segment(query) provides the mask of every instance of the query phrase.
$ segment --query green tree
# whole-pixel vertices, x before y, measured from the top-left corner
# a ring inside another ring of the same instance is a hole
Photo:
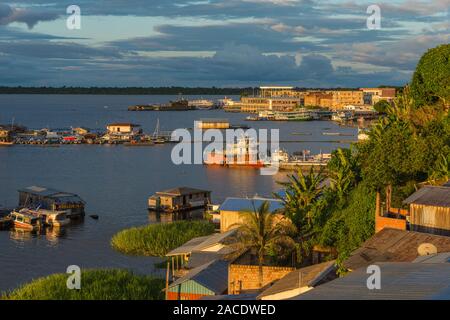
[[[450,44],[444,44],[427,51],[421,58],[416,68],[411,84],[412,94],[418,107],[428,104],[433,104],[440,101],[447,106],[450,104]]]
[[[390,106],[391,106],[389,102],[385,100],[381,100],[374,104],[374,109],[378,112],[382,114],[385,114]]]
[[[245,248],[255,250],[258,258],[259,282],[261,288],[263,285],[263,265],[267,254],[273,245],[281,242],[289,245],[293,248],[295,244],[290,235],[295,232],[295,228],[290,220],[281,218],[280,215],[273,214],[270,210],[270,205],[268,201],[264,201],[258,209],[253,202],[253,210],[240,212],[243,218],[243,222],[235,225],[239,228],[239,233],[240,245]]]
[[[334,151],[331,159],[327,166],[328,172],[328,176],[330,180],[330,189],[337,198],[339,206],[343,205],[347,195],[352,190],[356,183],[357,179],[357,173],[358,169],[354,158],[350,149],[342,149],[340,148]]]
[[[308,257],[313,243],[314,237],[319,231],[324,219],[323,212],[326,205],[326,201],[324,197],[324,188],[323,184],[325,177],[322,171],[317,173],[311,168],[308,174],[304,174],[300,169],[296,174],[288,175],[288,182],[278,182],[285,188],[285,196],[275,195],[284,202],[285,215],[293,222],[297,229],[297,234],[296,238],[297,244],[297,261],[301,262],[304,257]]]

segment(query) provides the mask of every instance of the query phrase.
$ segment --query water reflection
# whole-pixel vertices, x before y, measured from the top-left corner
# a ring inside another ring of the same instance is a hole
[[[205,215],[205,209],[197,209],[197,210],[169,213],[157,212],[149,210],[148,216],[148,220],[150,224],[161,223],[168,223],[176,221],[185,220],[199,220],[204,219]]]

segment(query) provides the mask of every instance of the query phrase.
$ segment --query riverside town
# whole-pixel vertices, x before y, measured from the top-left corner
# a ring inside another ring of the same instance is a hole
[[[0,4],[0,303],[17,309],[17,300],[121,300],[146,301],[145,309],[162,310],[172,319],[183,316],[194,319],[232,316],[282,318],[293,310],[309,309],[306,300],[450,300],[450,39],[448,5],[441,1],[357,1],[165,1],[161,2],[119,1],[107,6],[98,1],[63,1],[8,2]]]

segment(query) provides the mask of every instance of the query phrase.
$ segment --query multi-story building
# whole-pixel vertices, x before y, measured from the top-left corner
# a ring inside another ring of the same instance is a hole
[[[302,100],[299,98],[280,97],[276,98],[249,97],[248,97],[242,97],[241,100],[242,104],[241,109],[242,112],[254,113],[258,113],[262,111],[292,111],[302,105]]]
[[[305,106],[316,106],[324,108],[337,109],[341,109],[348,105],[364,105],[363,96],[363,92],[354,90],[335,90],[333,91],[328,91],[308,92],[304,98],[304,102]]]
[[[362,88],[360,89],[363,93],[364,104],[373,105],[380,101],[381,100],[385,100],[389,102],[393,101],[396,95],[396,89],[394,88]]]
[[[300,98],[303,96],[303,92],[294,89],[294,87],[280,86],[267,86],[263,87],[258,88],[260,92],[259,96],[264,98],[285,97],[296,98]]]

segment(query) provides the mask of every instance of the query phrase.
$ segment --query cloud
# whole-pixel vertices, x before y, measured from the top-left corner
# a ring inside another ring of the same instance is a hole
[[[49,21],[57,19],[59,16],[59,14],[53,11],[49,10],[40,10],[28,8],[18,8],[12,7],[6,4],[0,4],[0,25],[7,25],[11,23],[16,22],[25,23],[31,30],[39,21]]]

